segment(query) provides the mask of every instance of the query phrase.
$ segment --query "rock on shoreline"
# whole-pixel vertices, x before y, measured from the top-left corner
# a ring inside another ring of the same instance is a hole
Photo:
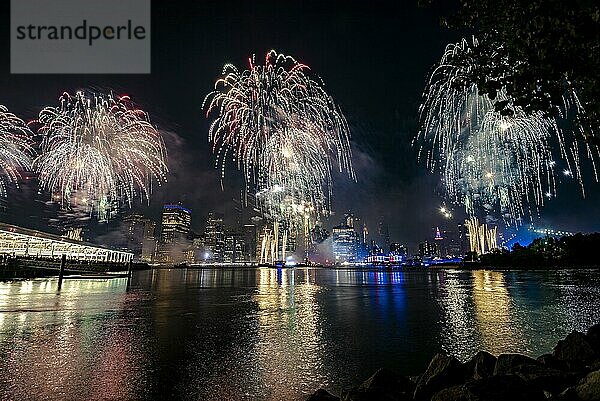
[[[600,401],[600,323],[590,327],[586,334],[574,331],[564,339],[559,341],[551,354],[545,354],[535,359],[519,354],[502,354],[497,357],[482,350],[465,363],[459,362],[456,358],[442,354],[435,355],[422,375],[408,377],[400,376],[387,369],[380,369],[359,386],[343,392],[339,397],[321,388],[306,399],[310,401],[505,401]]]

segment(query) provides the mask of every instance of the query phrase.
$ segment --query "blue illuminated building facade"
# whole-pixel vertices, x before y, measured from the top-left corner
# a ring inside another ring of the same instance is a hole
[[[359,237],[354,228],[354,218],[352,214],[346,214],[344,223],[333,228],[332,233],[332,244],[334,260],[335,264],[354,263],[358,260]]]

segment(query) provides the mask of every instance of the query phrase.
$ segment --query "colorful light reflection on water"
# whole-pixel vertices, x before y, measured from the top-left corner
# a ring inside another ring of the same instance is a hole
[[[407,375],[420,372],[434,353],[443,350],[465,360],[482,348],[494,353],[520,352],[535,356],[549,351],[557,339],[574,329],[583,330],[600,319],[600,274],[599,270],[541,272],[460,271],[450,270],[408,271],[297,269],[236,269],[172,270],[137,272],[128,289],[125,279],[77,281],[66,281],[59,293],[54,279],[0,283],[0,399],[14,400],[29,399],[219,399],[262,400],[299,399],[321,386],[336,391],[360,381],[382,365]]]

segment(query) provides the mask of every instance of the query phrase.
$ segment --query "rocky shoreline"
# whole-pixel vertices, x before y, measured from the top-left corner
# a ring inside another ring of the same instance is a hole
[[[453,357],[442,354],[435,355],[426,370],[420,376],[402,377],[387,369],[380,369],[359,386],[345,391],[339,396],[334,395],[323,389],[318,390],[307,398],[308,401],[465,401],[589,401],[600,400],[600,323],[593,326],[585,333],[574,331],[557,343],[551,354],[545,354],[535,359],[519,354],[502,354],[497,357],[482,350],[469,361],[462,363]]]

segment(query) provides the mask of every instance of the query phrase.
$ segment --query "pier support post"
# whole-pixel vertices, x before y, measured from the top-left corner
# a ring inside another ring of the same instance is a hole
[[[58,290],[60,290],[62,286],[62,284],[64,273],[66,262],[66,254],[62,254],[60,268],[58,282]]]
[[[132,275],[132,261],[131,259],[128,263],[127,280],[127,287],[129,287]]]

